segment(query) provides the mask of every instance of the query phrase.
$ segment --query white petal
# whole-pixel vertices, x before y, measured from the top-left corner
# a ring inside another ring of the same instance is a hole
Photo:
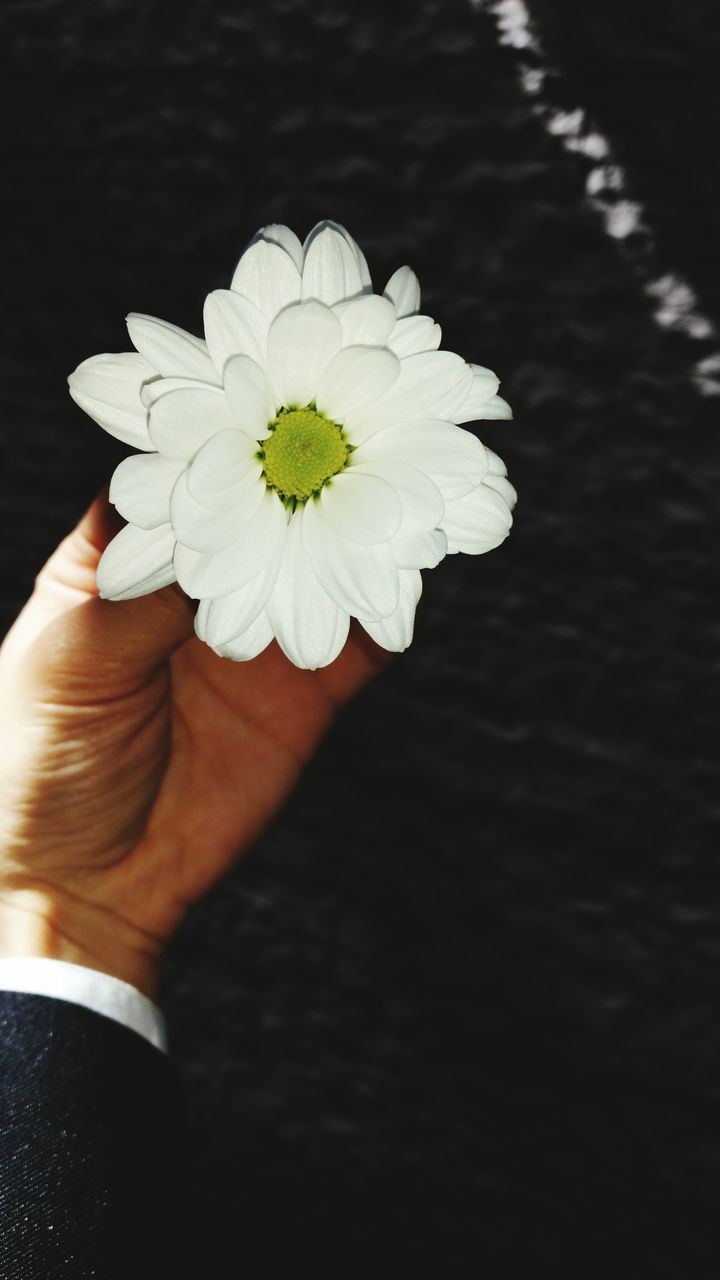
[[[455,411],[465,399],[472,382],[472,372],[460,356],[448,351],[437,351],[412,355],[401,360],[400,374],[394,386],[368,413],[354,414],[352,423],[353,443],[359,443],[368,438],[378,430],[414,420],[431,418],[452,421]]]
[[[416,607],[422,591],[422,575],[416,570],[402,570],[399,575],[399,599],[396,611],[389,617],[378,622],[361,622],[364,628],[374,641],[387,650],[394,652],[403,652],[412,642]]]
[[[499,493],[483,483],[478,486],[470,493],[447,504],[442,526],[448,537],[448,553],[461,552],[477,554],[489,551],[497,546],[507,537],[513,522],[513,518],[507,503]]]
[[[363,291],[364,284],[357,247],[336,225],[327,222],[318,224],[309,234],[305,242],[305,257],[302,275],[302,299],[314,298],[330,305],[357,295]]]
[[[345,645],[348,635],[350,623],[350,616],[343,610],[338,607],[334,634],[328,645],[323,665],[328,665],[335,660]]]
[[[297,267],[288,253],[276,243],[261,239],[250,244],[241,257],[231,283],[231,289],[249,299],[269,320],[273,319],[282,308],[300,299],[301,293],[301,277]]]
[[[397,269],[391,277],[384,291],[384,296],[392,301],[395,307],[398,319],[419,312],[421,298],[420,286],[416,275],[409,266],[406,265]]]
[[[375,544],[388,541],[399,529],[402,517],[402,505],[392,485],[374,475],[357,472],[353,467],[335,476],[322,490],[320,501],[327,522],[338,536],[352,542],[364,544]]]
[[[151,407],[149,428],[152,441],[158,451],[169,457],[181,457],[189,460],[207,440],[217,432],[231,428],[235,425],[229,412],[224,392],[218,388],[192,386],[169,391],[157,399]]]
[[[396,459],[417,468],[430,478],[447,501],[468,493],[482,480],[488,469],[487,456],[483,445],[472,433],[447,422],[435,420],[421,420],[378,432],[352,454],[354,464],[371,464],[386,459]]]
[[[237,355],[228,360],[224,369],[224,382],[228,406],[236,424],[257,442],[271,434],[269,423],[275,418],[276,409],[264,371],[256,362],[246,355]]]
[[[132,447],[151,452],[155,448],[148,434],[147,413],[141,399],[141,390],[144,384],[157,376],[155,371],[140,354],[126,353],[97,355],[82,362],[68,378],[70,393],[75,402],[108,433]]]
[[[252,518],[239,535],[238,539],[222,550],[210,555],[201,554],[178,543],[175,555],[175,567],[178,579],[185,591],[194,598],[214,598],[226,595],[242,586],[267,566],[278,549],[278,542],[284,543],[287,526],[286,511],[276,495],[266,490],[260,504]]]
[[[278,542],[278,551],[263,570],[243,586],[225,596],[201,601],[196,615],[195,628],[197,635],[215,649],[230,642],[247,630],[262,611],[273,589],[284,550],[284,544]]]
[[[194,378],[212,383],[219,381],[205,341],[170,323],[154,317],[137,313],[130,313],[127,317],[127,326],[131,340],[138,351],[159,374],[168,377],[177,376]]]
[[[484,406],[494,397],[499,385],[499,380],[493,372],[474,365],[470,365],[473,375],[472,384],[465,400],[458,411],[453,415],[455,422],[460,423],[482,419]]]
[[[483,478],[483,484],[495,490],[505,501],[512,512],[517,502],[517,492],[506,476],[489,473]]]
[[[208,557],[202,553],[195,551],[176,542],[174,547],[173,560],[174,569],[177,580],[182,588],[191,597],[193,594],[188,585],[207,562]],[[200,598],[198,593],[196,598]]]
[[[232,506],[208,507],[194,497],[188,487],[188,475],[185,471],[176,482],[170,501],[170,514],[177,541],[193,550],[211,555],[222,550],[237,541],[259,507],[266,490],[260,479],[244,486]]]
[[[227,644],[217,647],[216,652],[221,656],[236,661],[248,661],[259,655],[273,641],[273,632],[266,615],[263,611],[250,625],[246,631]]]
[[[365,294],[356,298],[336,304],[333,309],[340,319],[343,333],[343,346],[361,345],[384,346],[396,322],[395,310],[391,302],[374,294]]]
[[[323,371],[318,380],[315,398],[319,409],[337,422],[346,424],[350,432],[358,415],[372,411],[371,406],[392,389],[400,374],[401,363],[395,355],[385,347],[355,346],[344,348],[337,353]]]
[[[303,406],[314,399],[321,374],[341,346],[342,332],[340,322],[330,309],[319,302],[312,300],[287,308],[273,321],[268,336],[268,364],[270,381],[277,404]]]
[[[188,473],[188,485],[190,493],[200,502],[208,506],[222,507],[242,501],[242,494],[247,486],[258,481],[262,471],[262,463],[256,458],[257,444],[244,431],[234,429],[219,432],[204,444],[194,458]]]
[[[183,459],[168,459],[157,454],[128,457],[120,463],[113,474],[109,489],[109,499],[115,506],[124,519],[143,529],[152,529],[170,520],[170,497],[173,487],[186,464]]]
[[[488,462],[488,473],[503,476],[507,476],[507,467],[503,460],[495,452],[486,445],[484,446]]]
[[[183,389],[206,389],[209,385],[194,378],[185,378],[177,377],[165,378],[157,375],[154,379],[144,384],[141,390],[141,400],[146,409],[150,410],[155,402],[162,396],[171,391]]]
[[[495,395],[484,403],[476,416],[477,420],[503,420],[512,419],[513,415],[512,409],[508,402],[498,395]]]
[[[289,525],[282,563],[266,611],[275,636],[284,653],[296,666],[305,669],[315,669],[328,665],[337,656],[346,640],[349,626],[349,617],[323,589],[314,572],[303,542],[302,527],[305,511],[292,517]]]
[[[344,226],[331,220],[325,220],[316,224],[306,238],[305,245],[305,252],[314,238],[318,236],[326,227],[332,229],[343,238],[352,251],[357,263],[362,285],[364,291],[371,291],[372,283],[370,274],[365,256],[357,243]]]
[[[365,255],[355,240],[344,226],[338,223],[331,222],[327,225],[333,226],[344,238],[352,250],[357,260],[363,290],[367,292],[372,291],[372,282],[370,273]]]
[[[225,363],[233,355],[245,353],[261,365],[265,363],[267,343],[268,319],[249,299],[229,290],[215,290],[208,295],[204,307],[204,326],[209,351],[217,371],[222,375]]]
[[[476,363],[469,362],[469,366],[478,380],[488,382],[492,382],[497,376],[493,371]]]
[[[97,584],[100,597],[115,600],[129,599],[148,594],[176,581],[173,565],[174,536],[171,526],[167,524],[148,531],[128,525],[115,536],[103,553],[97,571]]]
[[[398,320],[393,329],[387,341],[387,345],[401,358],[426,351],[435,350],[439,347],[442,335],[442,329],[430,317],[423,315],[411,315]]]
[[[304,253],[302,245],[297,235],[289,228],[282,224],[268,224],[260,229],[252,239],[251,244],[260,239],[277,244],[289,254],[299,271],[302,272]]]
[[[303,517],[303,536],[315,573],[322,585],[339,606],[352,616],[373,621],[389,615],[396,609],[398,596],[398,577],[395,561],[387,543],[367,546],[349,542],[337,536],[328,523],[320,504],[311,500],[306,504]]]
[[[441,492],[427,474],[413,466],[390,458],[380,458],[371,463],[354,463],[350,469],[352,475],[366,474],[378,477],[392,486],[400,500],[402,511],[402,520],[397,533],[405,536],[437,528],[442,518],[445,506]]]
[[[440,530],[433,530],[424,533],[405,536],[397,535],[391,545],[392,551],[399,569],[412,569],[435,568],[448,552],[448,543],[446,534]]]

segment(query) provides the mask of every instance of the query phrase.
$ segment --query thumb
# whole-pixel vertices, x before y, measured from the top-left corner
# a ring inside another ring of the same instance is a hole
[[[34,593],[5,641],[6,658],[26,658],[32,646],[34,664],[71,671],[89,682],[110,680],[109,694],[116,679],[124,672],[134,680],[150,673],[194,632],[194,606],[175,583],[147,596],[118,602],[99,598],[96,583],[97,568],[104,549],[125,524],[109,502],[107,487],[98,495],[72,532],[62,541],[38,575]]]
[[[77,562],[82,561],[91,573],[93,597],[80,612],[79,627],[82,636],[81,647],[113,670],[119,663],[136,675],[149,674],[193,633],[195,608],[176,583],[147,595],[124,601],[101,600],[97,595],[96,575],[101,554],[124,524],[109,501],[107,486],[94,501],[71,536],[71,553]]]
[[[81,610],[82,648],[96,660],[104,655],[100,665],[114,671],[119,664],[135,676],[149,675],[194,633],[195,608],[177,585],[173,584],[144,597],[116,602],[95,598]]]

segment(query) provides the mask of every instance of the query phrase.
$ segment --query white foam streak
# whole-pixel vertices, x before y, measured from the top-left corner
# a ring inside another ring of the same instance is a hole
[[[581,155],[594,163],[587,174],[585,188],[588,201],[601,217],[606,233],[631,255],[645,293],[654,303],[653,316],[658,325],[696,340],[705,340],[718,336],[715,325],[701,310],[697,297],[689,284],[676,273],[668,271],[659,277],[649,276],[644,263],[653,244],[652,231],[642,204],[632,197],[624,169],[614,159],[609,140],[588,122],[586,111],[581,106],[569,111],[553,104],[546,87],[559,73],[548,62],[541,42],[533,28],[530,12],[523,0],[468,0],[476,11],[486,13],[494,19],[500,44],[533,56],[535,64],[519,61],[518,74],[522,90],[531,99],[533,113],[541,119],[548,134],[558,139],[566,151]],[[720,395],[720,352],[705,357],[694,363],[692,382],[703,395]]]

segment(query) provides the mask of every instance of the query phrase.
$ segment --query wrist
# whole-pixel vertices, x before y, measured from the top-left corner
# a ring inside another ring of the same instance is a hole
[[[0,958],[36,957],[61,960],[110,974],[130,984],[152,999],[156,991],[160,959],[160,945],[155,939],[150,939],[106,908],[82,902],[54,888],[34,885],[0,889]]]

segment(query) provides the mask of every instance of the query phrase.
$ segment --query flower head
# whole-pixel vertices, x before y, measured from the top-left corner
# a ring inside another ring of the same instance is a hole
[[[116,601],[146,594],[175,581],[198,602],[197,635],[220,654],[238,660],[251,659],[275,638],[292,663],[310,669],[328,665],[341,652],[354,616],[379,645],[398,652],[409,645],[422,584],[420,569],[435,567],[448,552],[488,552],[509,533],[516,496],[500,459],[460,423],[512,416],[494,373],[440,348],[440,327],[420,311],[420,285],[408,266],[395,271],[381,296],[374,294],[366,260],[349,233],[335,222],[321,222],[302,243],[286,226],[261,228],[240,258],[229,290],[215,290],[205,300],[203,340],[156,318],[131,313],[127,325],[136,352],[95,356],[83,362],[68,379],[72,397],[108,432],[141,452],[121,462],[111,479],[110,498],[128,524],[106,548],[97,571],[100,595]]]

